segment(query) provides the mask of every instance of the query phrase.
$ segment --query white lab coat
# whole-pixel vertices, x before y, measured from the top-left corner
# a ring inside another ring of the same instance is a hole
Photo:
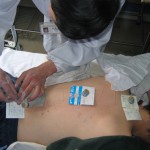
[[[113,20],[110,24],[103,32],[96,36],[92,38],[80,40],[72,40],[67,38],[60,34],[54,35],[49,34],[45,35],[44,36],[44,47],[47,52],[48,56],[48,59],[53,61],[56,66],[57,70],[60,71],[67,72],[72,70],[76,68],[78,68],[78,66],[84,65],[91,61],[100,56],[100,52],[104,51],[105,46],[110,39],[110,38],[112,31],[113,24]],[[10,29],[12,24],[13,24],[16,13],[16,10],[20,0],[1,0],[0,3],[0,51],[4,50],[3,49],[3,43],[6,32]],[[33,0],[34,3],[40,11],[44,14],[46,23],[48,20],[49,22],[49,10],[50,0]],[[120,9],[117,11],[119,12],[121,8],[125,1],[126,0],[120,0],[121,4]]]

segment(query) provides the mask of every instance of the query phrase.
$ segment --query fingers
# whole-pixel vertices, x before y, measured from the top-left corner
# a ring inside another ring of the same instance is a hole
[[[42,88],[38,86],[37,86],[31,91],[33,92],[29,91],[31,92],[22,92],[22,93],[21,97],[17,100],[17,103],[20,104],[27,98],[28,101],[30,101],[34,100],[38,97],[43,95],[44,93],[44,88]]]
[[[3,76],[1,73],[0,80],[0,100],[3,101],[7,101],[5,102],[16,100],[17,96],[17,93],[14,85],[11,80],[9,76],[3,73]]]
[[[6,101],[7,99],[7,97],[5,96],[3,91],[1,87],[0,89],[0,101],[3,101],[1,100]]]
[[[31,101],[44,94],[44,84],[42,84],[42,85],[35,82],[31,82],[27,87],[27,88],[24,89],[24,86],[21,86],[21,87],[18,94],[19,99],[15,102],[19,103],[17,104],[21,104],[23,100],[28,97],[28,101]]]
[[[31,95],[28,99],[28,101],[31,101],[37,98],[38,97],[43,95],[44,93],[44,88],[42,88],[38,86],[37,87],[33,89]]]
[[[10,84],[9,85],[13,93],[16,94],[16,90],[13,82],[13,78],[9,77],[11,76],[6,75],[6,84]]]
[[[0,90],[0,101],[11,102],[15,100],[10,97],[5,95],[7,94],[4,94],[4,91],[1,87]]]
[[[34,67],[36,68],[33,68],[24,72],[18,79],[16,82],[15,86],[18,87],[20,86],[18,85],[21,85],[20,89],[18,93],[18,96],[19,98],[17,102],[18,104],[22,103],[23,100],[28,97],[28,99],[32,101],[32,100],[36,99],[36,98],[44,93],[44,86],[46,79],[45,72],[38,68],[38,67]],[[30,99],[29,97],[30,94]]]
[[[24,73],[16,80],[15,87],[18,88],[22,85],[24,78],[25,80],[26,74]]]
[[[18,101],[22,102],[31,92],[33,89],[34,88],[36,87],[37,83],[33,81],[31,82],[26,81],[28,80],[24,80],[20,88],[18,95],[19,98]]]
[[[1,85],[3,89],[5,92],[5,93],[7,96],[12,98],[15,99],[17,94],[15,87],[10,78],[11,77],[6,76],[6,81],[1,82]]]

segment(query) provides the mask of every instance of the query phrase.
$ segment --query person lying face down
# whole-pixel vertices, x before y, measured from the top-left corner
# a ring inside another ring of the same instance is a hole
[[[138,137],[145,141],[150,143],[150,118],[149,114],[150,110],[150,106],[147,106],[147,110],[146,108],[140,106],[140,113],[143,120],[131,121],[127,121],[121,103],[121,95],[129,95],[129,91],[115,91],[111,90],[111,85],[102,77],[97,77],[88,79],[55,85],[50,87],[46,88],[46,98],[45,103],[43,107],[34,107],[25,109],[25,118],[18,120],[17,132],[16,133],[18,141],[35,142],[46,146],[53,142],[63,138],[70,137],[75,137],[83,139],[88,139],[96,137],[109,136],[125,136],[129,137],[133,135]],[[95,87],[95,97],[93,106],[73,105],[68,104],[69,93],[71,85],[80,85],[84,86]],[[9,127],[12,128],[12,126]]]

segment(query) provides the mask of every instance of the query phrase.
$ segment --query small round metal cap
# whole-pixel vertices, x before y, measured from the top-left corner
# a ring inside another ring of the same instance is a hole
[[[134,102],[134,98],[135,97],[131,96],[128,98],[128,102],[131,104],[135,103]]]
[[[28,108],[29,106],[29,102],[25,101],[23,101],[21,105],[22,105],[23,108]]]
[[[83,96],[86,97],[88,96],[90,92],[88,91],[90,90],[85,89],[82,93]]]

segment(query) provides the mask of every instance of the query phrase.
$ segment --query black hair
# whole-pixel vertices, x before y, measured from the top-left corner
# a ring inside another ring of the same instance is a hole
[[[97,35],[103,31],[110,23],[114,18],[119,8],[120,4],[120,0],[51,0],[51,6],[56,18],[55,22],[60,31],[67,37],[73,39],[84,39],[92,37]]]

